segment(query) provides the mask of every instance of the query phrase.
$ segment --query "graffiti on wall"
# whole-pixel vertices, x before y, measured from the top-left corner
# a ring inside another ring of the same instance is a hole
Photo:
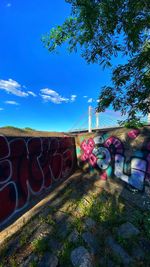
[[[74,140],[70,138],[7,138],[3,136],[0,136],[0,225],[4,223],[10,219],[17,212],[18,212],[27,206],[32,196],[40,193],[44,190],[49,189],[55,181],[68,177],[71,173],[73,169],[75,161],[75,149]]]
[[[145,179],[149,179],[150,173],[150,143],[148,143],[146,149],[142,151],[136,151],[136,154],[133,154],[127,161],[126,159],[124,146],[122,141],[120,141],[118,137],[105,135],[99,135],[94,137],[87,140],[83,140],[81,144],[81,157],[80,157],[83,162],[88,162],[91,166],[99,171],[101,179],[105,180],[109,177],[115,177],[120,179],[134,187],[139,190],[143,190],[144,184]],[[128,133],[128,138],[133,139],[137,138],[139,134],[139,130],[133,130]]]

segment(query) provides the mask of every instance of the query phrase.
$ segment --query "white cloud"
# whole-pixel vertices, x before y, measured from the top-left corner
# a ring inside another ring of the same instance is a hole
[[[4,108],[0,108],[0,111],[4,110]]]
[[[0,89],[4,90],[8,93],[10,93],[14,95],[21,96],[19,97],[24,97],[28,96],[28,93],[25,92],[21,90],[21,85],[17,82],[11,79],[7,79],[9,80],[0,80]]]
[[[6,104],[14,105],[18,105],[20,104],[15,101],[5,101]]]
[[[77,96],[78,95],[71,95],[70,101],[73,102],[76,100]]]
[[[7,3],[6,7],[8,7],[8,8],[12,6],[12,4],[11,3]]]
[[[42,97],[44,101],[47,101],[57,104],[72,102],[74,102],[77,96],[75,95],[71,95],[71,97],[69,98],[63,97],[58,93],[55,91],[51,89],[47,88],[43,89],[40,90],[41,94],[41,98]]]
[[[86,96],[83,96],[83,98],[87,98],[89,96],[84,95]]]
[[[55,91],[51,89],[47,88],[39,90],[44,94],[49,95],[55,97],[59,96],[59,94]]]
[[[27,91],[28,94],[33,96],[34,97],[38,96],[33,92],[31,91]]]
[[[0,79],[0,89],[6,91],[8,93],[21,97],[25,97],[29,96],[29,94],[33,96],[35,96],[35,95],[32,91],[28,91],[28,92],[22,90],[23,87],[24,89],[24,86],[22,86],[16,81],[12,79],[4,80]]]
[[[99,99],[95,101],[99,103],[101,101]]]
[[[94,99],[93,98],[89,98],[87,102],[90,103],[94,102]]]

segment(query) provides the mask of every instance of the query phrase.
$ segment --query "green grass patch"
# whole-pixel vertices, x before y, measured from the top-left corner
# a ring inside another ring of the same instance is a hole
[[[18,265],[16,260],[14,256],[12,256],[9,261],[11,267],[17,267]]]
[[[29,267],[38,267],[38,263],[37,262],[33,260],[30,264],[29,262]]]
[[[43,216],[40,215],[39,218],[41,223],[46,223],[53,226],[55,225],[55,221],[52,219],[52,215],[50,214]]]
[[[34,252],[40,255],[42,255],[47,251],[49,250],[48,241],[46,238],[41,238],[43,239],[36,239],[32,241],[32,245],[33,249]]]
[[[77,242],[70,242],[69,240],[65,240],[63,244],[63,248],[62,249],[58,254],[59,261],[61,266],[73,267],[72,266],[74,265],[72,265],[70,260],[71,252],[76,248],[80,246],[82,246],[86,247],[85,243],[84,242],[82,238],[81,240],[80,236]]]
[[[34,129],[29,127],[25,127],[24,130],[29,131],[37,131]]]

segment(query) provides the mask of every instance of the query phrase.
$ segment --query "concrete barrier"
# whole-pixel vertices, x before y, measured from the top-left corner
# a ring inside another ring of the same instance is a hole
[[[117,180],[121,180],[137,190],[143,191],[146,184],[150,184],[150,127],[145,127],[140,129],[127,129],[123,128],[119,129],[113,129],[100,131],[96,133],[86,134],[81,134],[76,137],[76,148],[78,160],[78,165],[85,171],[89,172],[94,173],[99,176],[99,179],[106,180],[110,177]]]
[[[76,167],[76,161],[75,140],[71,137],[49,137],[49,138],[11,137],[1,136],[0,137],[0,226],[2,226],[9,222],[15,215],[20,213],[28,206],[32,199],[53,187],[54,184],[61,182],[72,174]]]

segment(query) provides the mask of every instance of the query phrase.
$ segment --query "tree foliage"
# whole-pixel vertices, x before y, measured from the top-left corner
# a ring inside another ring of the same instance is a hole
[[[66,41],[69,52],[80,50],[83,58],[89,63],[96,63],[103,66],[112,68],[112,86],[106,86],[102,88],[99,98],[98,111],[104,111],[108,106],[112,105],[115,111],[120,110],[123,115],[128,114],[128,121],[136,119],[139,112],[145,116],[150,110],[150,0],[67,0],[65,1],[71,5],[71,15],[66,19],[62,25],[51,29],[49,34],[45,35],[43,38],[43,42],[50,52],[54,51]],[[115,57],[121,57],[121,56],[126,58],[126,63],[121,65],[113,66],[112,63]]]

